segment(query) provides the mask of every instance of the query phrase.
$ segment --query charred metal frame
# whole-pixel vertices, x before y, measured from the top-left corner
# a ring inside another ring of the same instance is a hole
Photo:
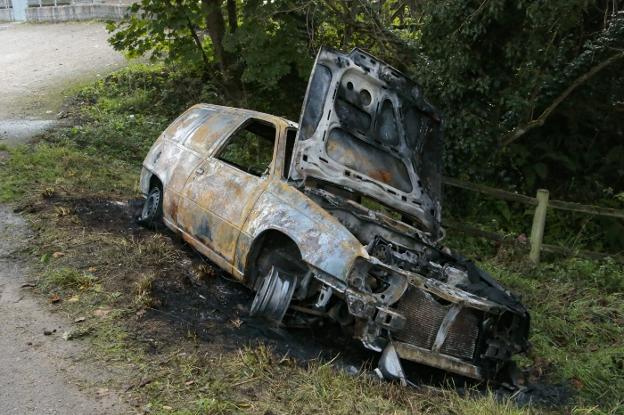
[[[259,293],[253,309],[279,321],[288,307],[311,318],[331,318],[345,326],[369,349],[385,352],[389,362],[397,356],[476,379],[492,379],[510,360],[512,355],[527,350],[529,315],[516,298],[470,262],[441,247],[439,183],[422,175],[434,173],[411,166],[406,170],[413,188],[403,193],[389,187],[386,174],[368,178],[324,157],[324,132],[332,129],[354,130],[332,114],[334,106],[324,97],[313,116],[317,127],[310,128],[305,109],[289,175],[283,177],[288,132],[299,126],[282,118],[252,111],[204,104],[194,106],[172,123],[152,146],[144,162],[139,186],[146,196],[155,185],[163,190],[163,222],[223,269]],[[412,105],[437,123],[435,110],[423,100],[419,87],[391,68],[358,49],[347,56],[322,49],[317,63],[333,68],[335,73],[359,74],[359,80],[397,106]],[[216,157],[232,135],[254,120],[274,126],[276,133],[273,160],[266,175],[254,176]],[[422,298],[435,320],[431,327],[413,328],[415,314],[410,310],[409,298]],[[398,219],[360,204],[361,195],[371,195],[408,216]],[[388,152],[412,151],[403,140]],[[426,340],[414,341],[428,329]],[[404,86],[411,96],[395,91]],[[411,153],[421,161],[427,154]],[[374,72],[380,74],[377,78],[361,75]],[[342,87],[331,80],[336,92]]]

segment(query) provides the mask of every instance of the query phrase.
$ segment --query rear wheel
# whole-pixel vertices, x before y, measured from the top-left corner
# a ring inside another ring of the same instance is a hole
[[[157,227],[162,225],[163,207],[162,209],[163,197],[163,193],[162,186],[158,183],[152,186],[145,201],[140,215],[138,219],[138,223],[148,226]]]

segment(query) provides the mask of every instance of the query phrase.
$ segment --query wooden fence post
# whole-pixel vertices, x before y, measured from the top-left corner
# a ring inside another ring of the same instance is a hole
[[[538,204],[535,210],[531,232],[530,237],[530,249],[529,258],[533,263],[538,264],[540,260],[540,254],[542,246],[543,237],[547,210],[549,198],[549,191],[545,189],[538,189],[536,197]]]

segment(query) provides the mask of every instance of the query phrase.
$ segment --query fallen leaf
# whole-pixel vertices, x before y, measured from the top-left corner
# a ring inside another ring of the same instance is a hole
[[[85,321],[86,319],[87,318],[82,316],[77,318],[74,321],[74,323],[80,323]]]
[[[52,304],[60,302],[62,300],[60,296],[56,294],[53,294],[49,299],[50,303],[52,303]]]
[[[55,212],[58,217],[61,217],[70,215],[72,212],[72,210],[66,207],[55,207]]]
[[[239,318],[237,318],[230,321],[232,325],[236,328],[240,328],[243,323],[243,321]]]
[[[571,381],[571,382],[573,386],[576,390],[580,390],[583,389],[584,386],[582,381],[576,378],[572,378]]]
[[[163,404],[162,409],[167,410],[172,410],[174,409],[170,406],[164,405]]]
[[[99,395],[104,395],[108,393],[109,391],[109,389],[107,388],[98,388],[96,392]]]
[[[21,288],[34,288],[35,286],[35,284],[31,283],[25,283],[21,285]]]
[[[189,386],[195,383],[195,381],[193,380],[191,380],[184,383],[186,384],[184,385]]]
[[[95,267],[91,267],[87,269],[87,271],[92,273],[93,272],[97,271],[97,268]]]
[[[57,258],[65,256],[65,253],[63,252],[62,252],[59,251],[55,252],[51,255],[55,258]]]
[[[75,295],[73,296],[66,300],[66,301],[71,303],[78,302],[80,298],[78,295]]]

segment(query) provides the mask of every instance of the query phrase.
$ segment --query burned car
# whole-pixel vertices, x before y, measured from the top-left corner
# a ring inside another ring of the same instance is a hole
[[[398,71],[358,48],[347,54],[324,48],[319,52],[308,85],[299,124],[278,117],[248,110],[201,104],[192,107],[171,124],[156,141],[144,160],[140,186],[146,198],[140,220],[146,223],[162,220],[167,227],[180,234],[189,244],[256,293],[249,313],[276,323],[294,315],[335,320],[367,348],[382,353],[379,370],[386,377],[404,380],[400,361],[413,361],[474,379],[496,379],[510,364],[512,355],[526,351],[530,316],[523,305],[484,271],[441,245],[441,116],[424,98],[420,87]]]

